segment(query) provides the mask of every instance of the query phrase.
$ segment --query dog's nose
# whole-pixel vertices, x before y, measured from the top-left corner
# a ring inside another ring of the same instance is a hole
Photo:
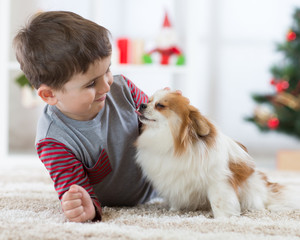
[[[140,110],[141,111],[142,111],[147,108],[147,104],[144,104],[142,103],[139,108]]]

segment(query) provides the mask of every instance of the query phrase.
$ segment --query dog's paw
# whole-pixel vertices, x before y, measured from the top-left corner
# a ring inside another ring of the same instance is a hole
[[[214,211],[213,212],[213,217],[216,218],[227,218],[233,216],[240,216],[240,211],[228,211],[216,210]]]

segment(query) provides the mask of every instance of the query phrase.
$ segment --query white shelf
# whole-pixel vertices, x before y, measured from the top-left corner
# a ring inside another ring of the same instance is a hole
[[[111,68],[112,72],[121,72],[128,71],[140,73],[168,73],[181,74],[186,73],[187,69],[187,66],[185,65],[180,66],[172,65],[167,65],[149,64],[139,65],[129,64],[125,64],[123,65],[112,65]]]

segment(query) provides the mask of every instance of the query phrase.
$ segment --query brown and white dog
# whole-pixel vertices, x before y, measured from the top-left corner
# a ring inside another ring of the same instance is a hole
[[[211,209],[215,217],[238,215],[245,210],[260,210],[265,208],[273,210],[299,209],[299,204],[289,198],[284,187],[276,183],[269,182],[265,174],[256,170],[252,159],[244,147],[224,134],[195,108],[189,104],[189,100],[179,93],[168,90],[160,90],[151,97],[148,104],[142,104],[138,112],[139,118],[143,125],[141,134],[136,142],[137,152],[137,162],[141,167],[143,172],[152,183],[154,187],[173,210],[186,210]]]

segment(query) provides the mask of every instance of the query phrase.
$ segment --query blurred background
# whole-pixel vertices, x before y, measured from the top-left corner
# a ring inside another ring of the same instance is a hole
[[[113,51],[112,70],[113,74],[122,74],[130,79],[145,92],[150,95],[158,89],[167,86],[181,90],[199,110],[222,129],[224,133],[244,144],[259,164],[274,168],[279,150],[293,150],[300,151],[300,141],[294,137],[272,131],[262,132],[252,123],[245,121],[246,117],[252,115],[257,106],[251,97],[252,93],[268,93],[275,91],[270,84],[272,77],[270,70],[271,66],[282,59],[282,55],[276,51],[276,43],[284,41],[292,23],[292,15],[296,7],[300,7],[300,0],[253,0],[249,1],[231,0],[112,0],[0,0],[0,20],[1,31],[0,42],[1,54],[0,58],[1,94],[1,150],[2,158],[8,156],[30,156],[35,154],[34,140],[37,120],[44,105],[35,97],[35,92],[21,86],[14,81],[22,74],[16,61],[12,47],[12,39],[20,28],[25,25],[29,17],[38,12],[52,10],[65,10],[72,11],[109,29],[112,34]],[[161,48],[166,47],[169,51],[163,63]]]

